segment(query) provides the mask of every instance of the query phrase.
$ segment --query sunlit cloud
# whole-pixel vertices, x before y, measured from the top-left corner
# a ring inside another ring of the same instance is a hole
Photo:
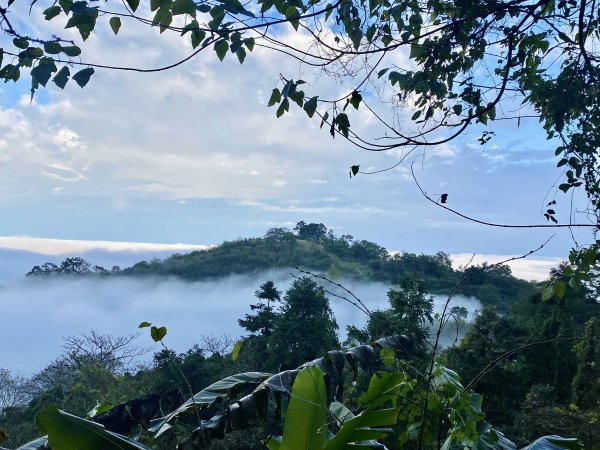
[[[506,261],[506,263],[511,269],[514,276],[522,279],[534,281],[542,281],[548,278],[550,270],[558,266],[564,259],[553,257],[531,257],[523,258],[507,261],[512,258],[521,256],[519,255],[496,255],[490,254],[486,255],[461,253],[463,254],[452,254],[451,257],[455,269],[461,266],[472,265],[477,265],[485,262],[494,264]]]

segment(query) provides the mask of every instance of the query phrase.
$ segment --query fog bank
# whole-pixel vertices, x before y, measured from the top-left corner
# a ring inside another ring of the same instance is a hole
[[[257,300],[254,294],[261,284],[272,279],[280,291],[285,291],[294,279],[288,271],[272,271],[256,275],[236,275],[213,281],[188,282],[175,278],[56,278],[13,281],[0,288],[0,367],[28,375],[44,367],[61,353],[62,337],[97,330],[102,333],[125,335],[136,331],[140,322],[147,321],[168,327],[165,344],[181,352],[200,342],[201,335],[228,335],[236,337],[244,334],[237,321],[250,311],[249,305]],[[390,286],[383,283],[340,280],[343,285],[349,289],[371,309],[388,307],[386,293]],[[340,337],[344,339],[346,325],[353,324],[360,327],[366,323],[366,315],[343,300],[328,295],[340,329]],[[471,314],[481,306],[477,300],[462,297],[453,299],[451,306],[464,305]],[[145,333],[137,340],[137,344],[159,349]],[[440,312],[446,297],[434,296],[436,311]],[[330,286],[325,287],[331,291],[342,294]]]

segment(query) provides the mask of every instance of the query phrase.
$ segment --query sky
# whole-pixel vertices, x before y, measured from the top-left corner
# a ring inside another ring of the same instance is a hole
[[[349,166],[357,164],[365,171],[387,168],[399,160],[400,152],[368,153],[339,138],[334,139],[297,108],[277,120],[274,109],[266,106],[272,88],[278,85],[280,75],[308,80],[305,90],[336,96],[353,89],[352,80],[333,80],[279,54],[256,48],[242,66],[231,56],[221,63],[213,53],[205,52],[173,70],[151,74],[98,70],[84,90],[71,81],[63,92],[51,83],[30,101],[28,76],[16,83],[0,84],[0,227],[1,240],[25,237],[73,241],[127,242],[132,243],[210,245],[242,237],[263,235],[269,227],[294,225],[297,221],[322,222],[337,233],[374,241],[391,250],[430,253],[441,251],[453,254],[518,255],[526,253],[553,237],[534,257],[564,258],[575,241],[567,230],[494,229],[466,221],[424,200],[410,173],[409,163],[415,162],[415,176],[432,198],[447,192],[449,207],[484,221],[515,224],[542,224],[544,204],[556,197],[558,218],[565,221],[571,208],[570,198],[555,191],[560,176],[551,142],[546,141],[537,121],[499,122],[490,126],[497,136],[482,147],[477,141],[483,126],[447,144],[419,151],[396,169],[378,174],[349,177]],[[116,37],[104,21],[83,45],[85,61],[140,67],[158,67],[178,60],[192,51],[188,40],[168,31],[163,34],[127,20]],[[82,42],[74,30],[62,30],[57,21],[46,22],[36,4],[30,16],[24,3],[13,12],[13,21],[38,36],[57,34]],[[360,111],[351,117],[354,128],[374,137],[377,131],[372,119]],[[280,29],[282,39],[302,44],[306,38],[289,27]],[[47,241],[39,240],[41,247],[27,250],[44,254]],[[590,238],[583,233],[576,236],[578,243]],[[0,47],[10,38],[0,35]],[[407,61],[401,53],[395,62]]]

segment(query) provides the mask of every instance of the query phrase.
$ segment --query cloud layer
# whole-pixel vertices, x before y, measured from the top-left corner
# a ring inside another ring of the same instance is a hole
[[[96,330],[102,333],[125,335],[137,331],[137,325],[144,320],[168,327],[167,345],[179,351],[184,351],[200,341],[202,335],[229,336],[237,337],[245,334],[236,321],[251,312],[249,304],[255,302],[254,291],[267,280],[273,280],[279,290],[286,290],[293,281],[288,271],[262,273],[257,276],[233,276],[215,281],[190,283],[172,278],[151,279],[112,278],[108,279],[56,279],[26,280],[10,283],[0,288],[0,306],[2,310],[2,326],[0,330],[0,342],[4,342],[0,366],[19,373],[29,374],[42,368],[59,355],[63,337]],[[388,307],[386,293],[390,286],[382,283],[367,283],[350,280],[340,280],[344,286],[351,290],[371,309]],[[348,303],[335,297],[329,297],[343,339],[346,326],[352,324],[361,327],[366,323],[366,316]],[[476,300],[457,296],[451,305],[465,305],[471,313],[481,308]],[[152,344],[149,336],[144,335],[137,340],[143,346]],[[439,313],[445,298],[437,296],[435,309]]]

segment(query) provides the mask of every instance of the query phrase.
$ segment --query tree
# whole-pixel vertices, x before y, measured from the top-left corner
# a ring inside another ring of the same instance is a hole
[[[600,400],[600,345],[598,341],[600,338],[600,320],[596,317],[586,323],[584,333],[581,340],[575,346],[575,352],[577,360],[577,371],[573,380],[573,401],[579,408],[589,410],[597,410]]]
[[[284,369],[295,368],[303,362],[320,356],[330,349],[339,348],[339,343],[336,331],[338,327],[323,290],[315,281],[308,277],[302,277],[295,280],[284,296],[278,315],[275,328],[269,340],[269,358],[273,361],[273,365]]]
[[[420,279],[413,277],[404,278],[398,287],[387,292],[390,308],[372,312],[364,329],[359,329],[352,325],[348,326],[348,342],[368,343],[385,336],[405,334],[413,336],[417,342],[422,344],[429,336],[429,328],[433,323],[433,301],[431,297],[426,297],[423,284]]]
[[[244,319],[239,319],[238,321],[241,327],[252,333],[259,333],[263,336],[269,336],[273,331],[277,315],[274,311],[276,302],[281,302],[280,296],[281,292],[276,288],[273,281],[267,281],[255,292],[255,296],[259,299],[259,303],[249,305],[252,311],[256,311],[253,315],[246,314]]]
[[[322,241],[331,236],[328,232],[327,228],[324,224],[320,223],[306,223],[303,221],[299,221],[294,228],[294,230],[300,239],[308,239],[318,241]]]
[[[73,368],[78,369],[85,366],[94,365],[105,368],[107,370],[114,373],[121,373],[132,368],[137,359],[150,350],[134,345],[133,341],[140,335],[132,334],[125,336],[115,336],[108,334],[103,334],[93,330],[90,333],[73,336],[68,336],[64,338],[63,348],[66,356]]]
[[[493,307],[485,307],[476,318],[473,324],[461,342],[459,347],[450,348],[447,352],[449,367],[459,372],[472,388],[483,395],[486,400],[486,412],[491,422],[500,425],[511,424],[514,415],[518,410],[526,393],[532,379],[536,381],[536,377],[526,378],[522,365],[523,353],[509,353],[527,340],[526,330],[517,325],[511,318],[499,315]],[[497,360],[497,364],[491,369],[486,371],[488,365]],[[544,366],[540,370],[546,370]]]
[[[26,382],[25,378],[22,376],[13,374],[7,369],[0,368],[0,413],[6,408],[17,406],[17,405],[21,405],[27,401],[29,397],[25,386]]]

